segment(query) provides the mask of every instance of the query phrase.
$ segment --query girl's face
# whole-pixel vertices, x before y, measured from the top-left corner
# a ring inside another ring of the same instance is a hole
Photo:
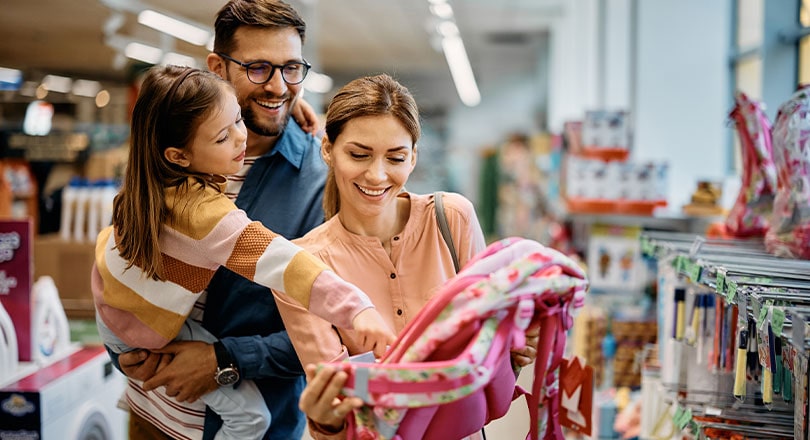
[[[333,168],[340,199],[340,212],[344,215],[356,215],[362,217],[375,217],[389,210],[396,210],[396,196],[403,188],[416,163],[416,149],[410,134],[397,118],[391,115],[361,117],[350,120],[344,127],[333,143],[325,142],[323,148],[324,159]]]
[[[236,96],[229,88],[223,86],[223,96],[219,104],[219,109],[215,109],[210,116],[200,123],[190,145],[184,151],[185,157],[188,161],[187,169],[192,172],[206,174],[234,174],[243,168],[246,146],[247,132]]]

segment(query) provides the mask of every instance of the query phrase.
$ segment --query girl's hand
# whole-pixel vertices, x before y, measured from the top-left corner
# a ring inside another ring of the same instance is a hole
[[[315,136],[321,129],[318,117],[313,107],[302,98],[297,100],[292,110],[292,115],[295,120],[304,131]]]
[[[376,358],[380,358],[385,354],[388,345],[392,344],[396,338],[375,308],[367,308],[356,315],[352,322],[353,328],[357,333],[359,341],[364,349],[368,351],[373,351]]]

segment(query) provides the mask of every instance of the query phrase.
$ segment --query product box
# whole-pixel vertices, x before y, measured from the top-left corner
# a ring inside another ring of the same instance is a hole
[[[34,241],[34,274],[36,278],[45,275],[52,277],[59,293],[60,299],[69,319],[94,319],[94,308],[90,283],[90,276],[94,258],[95,242],[85,241],[81,242],[61,239],[58,234],[38,235]]]
[[[109,356],[103,346],[90,346],[77,349],[70,354],[14,382],[0,388],[0,439],[36,440],[101,438],[106,439],[125,439],[127,413],[117,407],[117,402],[126,387],[126,378],[112,366]]]
[[[5,219],[0,221],[0,301],[10,316],[15,328],[20,361],[31,361],[31,356],[31,293],[33,280],[32,267],[32,255],[33,221],[29,219]]]
[[[615,226],[594,224],[591,228],[587,253],[588,275],[591,291],[614,291],[619,290],[627,292],[642,291],[646,280],[646,267],[641,257],[640,246],[640,240],[641,228],[633,226]]]

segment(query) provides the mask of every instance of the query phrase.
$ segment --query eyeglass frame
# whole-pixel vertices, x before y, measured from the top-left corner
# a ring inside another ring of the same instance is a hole
[[[215,54],[244,68],[245,68],[246,76],[251,83],[260,85],[269,82],[274,76],[276,69],[279,70],[283,81],[288,85],[297,85],[302,83],[305,79],[309,71],[312,67],[306,60],[289,62],[282,65],[277,65],[267,61],[255,61],[247,63],[242,62],[220,52],[215,52]],[[252,79],[250,73],[250,66],[259,64],[271,67],[271,71],[266,80],[262,82],[257,82]],[[295,82],[291,82],[287,80],[283,72],[285,67],[290,65],[299,65],[305,68],[301,81]]]

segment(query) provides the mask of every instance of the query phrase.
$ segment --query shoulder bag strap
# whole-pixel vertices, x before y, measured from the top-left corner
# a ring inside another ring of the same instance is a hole
[[[439,191],[434,193],[434,202],[437,222],[442,236],[450,251],[453,261],[455,272],[458,273],[460,269],[459,264],[458,256],[453,243],[452,237],[446,217],[443,205],[443,193]]]

